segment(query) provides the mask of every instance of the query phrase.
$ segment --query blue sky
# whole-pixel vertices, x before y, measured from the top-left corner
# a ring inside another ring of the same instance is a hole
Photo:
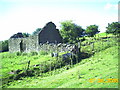
[[[108,24],[109,23],[118,21],[118,1],[120,0],[0,0],[0,41],[9,39],[9,37],[18,32],[27,32],[31,34],[34,31],[38,28],[42,28],[47,22],[51,21],[55,23],[58,29],[60,29],[60,22],[67,20],[73,20],[73,22],[81,26],[85,29],[87,26],[95,24],[99,26],[99,30],[102,32],[103,32],[107,29],[105,28]]]

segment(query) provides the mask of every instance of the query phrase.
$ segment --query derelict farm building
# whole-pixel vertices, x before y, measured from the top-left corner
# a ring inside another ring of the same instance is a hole
[[[50,22],[48,23],[47,23],[39,33],[33,36],[31,36],[24,38],[22,34],[23,33],[18,33],[12,36],[9,40],[9,52],[25,52],[38,51],[40,50],[40,46],[38,45],[45,43],[62,43],[62,38],[60,34],[58,29],[56,29],[56,25],[54,23]]]

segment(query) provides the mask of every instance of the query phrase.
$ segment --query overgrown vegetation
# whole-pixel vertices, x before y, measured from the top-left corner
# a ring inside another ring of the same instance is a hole
[[[118,49],[118,38],[112,36],[109,38],[105,38],[103,39],[102,37],[96,38],[85,38],[85,41],[81,42],[81,51],[78,56],[80,56],[79,58],[75,59],[73,59],[70,57],[63,59],[62,55],[71,52],[65,52],[59,53],[59,57],[51,57],[51,52],[42,51],[38,52],[25,53],[18,52],[14,53],[3,52],[5,53],[0,53],[0,56],[2,60],[2,72],[3,86],[5,89],[5,87],[9,88],[10,87],[15,88],[13,87],[19,88],[23,88],[27,87],[32,88],[59,88],[86,88],[90,87],[95,88],[93,87],[101,88],[99,87],[105,88],[109,87],[110,88],[117,88],[118,83],[98,83],[98,81],[97,80],[102,78],[105,80],[109,78],[117,79],[118,77],[116,72],[118,71]],[[89,79],[95,79],[94,83],[89,82]],[[100,34],[104,37],[105,37],[103,32],[104,35]]]
[[[8,40],[4,40],[6,41],[0,41],[0,52],[4,52],[8,51]]]
[[[2,72],[2,76],[0,79],[2,79],[2,88],[27,88],[25,87],[34,88],[117,88],[118,86],[118,49],[118,42],[120,42],[119,38],[120,32],[120,23],[116,22],[114,22],[110,24],[109,23],[107,28],[106,33],[102,33],[98,34],[99,33],[97,25],[92,25],[88,26],[85,31],[81,26],[80,26],[76,24],[71,21],[63,21],[65,22],[61,22],[61,28],[60,32],[62,36],[64,41],[62,42],[67,43],[71,43],[76,45],[79,46],[80,52],[76,54],[74,54],[71,52],[63,52],[49,51],[32,52],[28,53],[22,52],[10,53],[5,51],[8,51],[8,40],[2,41],[0,43],[0,52],[4,52],[0,54],[0,56],[2,60],[2,68],[0,68]],[[24,37],[29,37],[30,34],[26,33],[18,33],[11,36],[15,38]],[[43,29],[39,28],[37,29],[33,33],[34,36],[35,35],[40,31]],[[117,81],[115,82],[105,82],[109,79],[114,79]],[[53,52],[57,53],[56,54],[56,55],[51,56]],[[104,79],[103,81],[99,82],[100,79]]]
[[[98,31],[98,26],[96,25],[91,25],[87,27],[85,31],[85,34],[90,37],[92,37],[101,31]]]
[[[109,22],[108,25],[106,28],[107,28],[106,33],[111,33],[115,35],[120,35],[120,23],[118,22],[113,22],[110,24]]]
[[[77,43],[75,42],[79,41],[79,37],[82,37],[83,35],[84,30],[81,26],[77,25],[70,20],[68,21],[69,20],[62,22],[61,23],[61,30],[60,31],[63,38],[63,42],[66,43]]]

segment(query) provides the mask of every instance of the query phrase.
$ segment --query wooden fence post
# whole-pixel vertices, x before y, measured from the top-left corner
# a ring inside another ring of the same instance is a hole
[[[29,69],[30,63],[30,59],[28,62],[27,70],[26,71]]]

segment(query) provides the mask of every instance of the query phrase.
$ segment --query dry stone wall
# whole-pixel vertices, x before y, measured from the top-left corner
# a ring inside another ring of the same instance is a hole
[[[62,52],[71,51],[74,47],[74,45],[72,44],[68,44],[56,43],[58,44],[52,43],[48,43],[50,44],[46,43],[42,44],[41,42],[40,45],[38,41],[37,40],[38,36],[32,36],[28,38],[13,38],[9,39],[9,52],[33,52],[31,51],[37,52],[41,51],[56,52]]]
[[[38,47],[38,51],[42,51],[55,52],[63,52],[72,51],[72,49],[73,49],[75,45],[71,44],[64,44],[60,43],[56,44],[53,43],[49,44],[45,43],[47,44],[40,44]]]
[[[37,40],[38,36],[29,36],[31,37],[23,38],[10,38],[9,41],[9,52],[26,52],[37,51],[38,49],[38,38]]]
[[[20,43],[22,39],[20,38],[13,38],[9,39],[9,52],[19,52],[20,50]]]
[[[26,38],[25,42],[26,40],[26,48],[25,52],[37,51],[38,49],[38,36],[36,34],[35,36],[31,36],[28,38]]]

